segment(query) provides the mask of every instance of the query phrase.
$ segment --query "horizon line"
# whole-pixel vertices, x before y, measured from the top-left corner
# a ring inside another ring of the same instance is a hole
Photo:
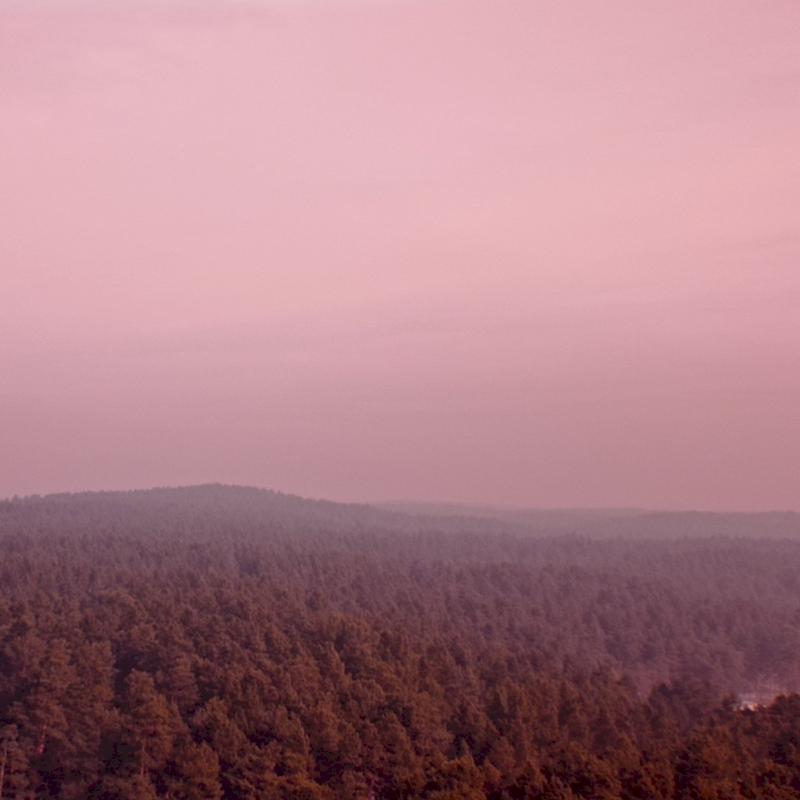
[[[152,485],[125,488],[61,490],[24,494],[0,495],[0,503],[17,502],[58,497],[68,497],[84,495],[141,493],[163,491],[174,491],[209,488],[247,489],[315,502],[321,502],[344,506],[362,506],[410,514],[414,513],[413,507],[425,509],[453,510],[456,517],[459,511],[514,513],[582,513],[643,515],[656,514],[767,515],[800,513],[798,508],[745,509],[688,507],[669,508],[634,505],[582,505],[559,506],[508,504],[484,501],[424,500],[417,499],[341,500],[252,484],[217,481],[206,481],[197,483]]]

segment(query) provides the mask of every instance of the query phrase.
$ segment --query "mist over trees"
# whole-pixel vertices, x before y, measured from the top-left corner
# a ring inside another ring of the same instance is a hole
[[[58,495],[0,502],[0,798],[221,799],[427,798],[449,799],[574,798],[795,798],[800,792],[800,654],[800,526],[796,515],[672,515],[642,513],[508,512],[419,508],[386,509],[321,502],[241,487],[208,486],[140,492]]]

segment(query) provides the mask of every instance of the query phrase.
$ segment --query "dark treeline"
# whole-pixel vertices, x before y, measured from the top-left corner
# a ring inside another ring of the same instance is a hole
[[[369,798],[723,799],[800,797],[800,697],[791,693],[800,681],[800,538],[767,538],[752,517],[752,538],[740,536],[743,520],[733,520],[736,536],[661,537],[648,528],[648,516],[624,515],[625,534],[592,538],[580,532],[536,536],[517,519],[408,514],[312,501],[250,489],[214,486],[189,489],[30,498],[0,502],[0,797],[217,800]],[[742,709],[739,696],[773,688],[782,695],[755,709]]]

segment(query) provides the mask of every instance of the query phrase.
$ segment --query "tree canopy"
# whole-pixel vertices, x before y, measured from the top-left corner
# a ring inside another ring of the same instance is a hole
[[[792,693],[800,677],[800,539],[763,537],[754,520],[752,538],[736,535],[653,536],[645,518],[622,536],[536,533],[519,519],[416,514],[319,502],[239,487],[206,486],[190,489],[52,496],[0,502],[0,797],[218,800],[372,798],[502,799],[632,798],[795,798],[800,796],[800,697]],[[748,709],[738,699],[756,697]]]

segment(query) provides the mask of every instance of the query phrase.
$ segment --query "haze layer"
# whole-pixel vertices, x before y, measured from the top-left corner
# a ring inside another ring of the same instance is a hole
[[[800,396],[800,230],[800,74],[797,67],[800,7],[796,2],[557,3],[285,0],[259,3],[3,3],[0,7],[0,494],[223,480],[342,499],[444,499],[526,504],[754,508],[795,508]]]

